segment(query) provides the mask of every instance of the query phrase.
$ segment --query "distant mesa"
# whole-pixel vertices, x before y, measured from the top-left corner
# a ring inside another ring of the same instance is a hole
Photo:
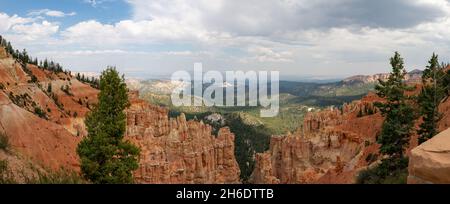
[[[354,84],[358,83],[362,84],[373,83],[377,83],[379,79],[380,80],[387,80],[389,76],[389,73],[379,73],[381,74],[367,75],[357,75],[344,79],[343,82],[345,84]],[[421,81],[421,78],[423,71],[416,69],[412,71],[407,73],[405,77],[406,81],[409,83],[417,83]]]

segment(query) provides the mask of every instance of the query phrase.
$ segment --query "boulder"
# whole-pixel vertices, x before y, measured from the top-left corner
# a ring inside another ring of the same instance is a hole
[[[421,145],[413,149],[411,152],[409,164],[409,169],[408,184],[450,184],[450,129],[447,129]]]

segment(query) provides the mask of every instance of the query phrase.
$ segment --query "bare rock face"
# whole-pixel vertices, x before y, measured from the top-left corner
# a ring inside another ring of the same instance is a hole
[[[0,132],[5,133],[9,139],[11,146],[11,148],[35,163],[46,168],[54,170],[58,170],[62,168],[69,170],[78,170],[79,168],[78,157],[75,152],[79,139],[68,132],[61,126],[46,120],[44,120],[25,110],[13,104],[5,94],[0,91]]]
[[[30,64],[24,66],[17,60],[8,55],[3,48],[0,49],[0,131],[9,138],[11,152],[30,162],[35,167],[56,171],[62,169],[72,171],[79,171],[79,159],[76,153],[76,147],[81,138],[76,128],[81,132],[85,132],[83,120],[85,115],[89,110],[86,103],[96,104],[97,90],[79,81],[68,73],[46,70]],[[69,87],[70,94],[61,90],[62,85]],[[30,81],[33,76],[37,78],[35,82]],[[52,87],[51,92],[47,87]]]
[[[376,142],[376,136],[381,129],[382,117],[372,105],[374,101],[381,101],[375,95],[371,94],[359,101],[344,105],[342,109],[330,109],[309,114],[305,116],[303,128],[295,133],[282,136],[273,136],[271,142],[269,151],[261,154],[257,154],[255,169],[251,177],[250,182],[256,183],[353,183],[357,172],[376,160],[378,149]]]
[[[408,183],[413,184],[450,184],[450,129],[447,129],[421,145],[413,149],[411,152],[409,163],[409,170]]]
[[[130,94],[131,107],[126,111],[127,115],[127,129],[126,138],[133,142],[141,148],[140,163],[140,167],[134,174],[137,183],[167,183],[171,184],[180,183],[186,184],[203,183],[240,183],[239,177],[240,171],[234,156],[234,136],[228,128],[222,128],[219,132],[217,138],[211,134],[213,128],[200,122],[192,121],[187,121],[183,114],[176,118],[169,118],[167,109],[151,105],[142,100],[138,99],[138,93],[134,92]]]
[[[380,80],[384,81],[388,79],[389,75],[389,73],[378,73],[380,74],[368,75],[358,75],[349,77],[343,80],[344,84],[360,83],[364,84],[369,83],[376,83]],[[421,81],[422,71],[420,70],[414,70],[410,72],[408,72],[405,76],[405,78],[406,82],[411,83],[420,83]]]

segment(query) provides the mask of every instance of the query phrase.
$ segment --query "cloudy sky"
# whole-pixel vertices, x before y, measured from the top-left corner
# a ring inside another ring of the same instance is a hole
[[[408,70],[423,68],[433,52],[438,53],[442,61],[450,61],[450,2],[446,0],[246,0],[29,0],[0,0],[0,34],[9,39],[15,47],[21,49],[25,48],[34,56],[41,58],[48,57],[75,71],[100,71],[108,65],[115,65],[122,72],[130,76],[143,77],[169,76],[172,72],[183,69],[192,71],[194,62],[202,62],[205,70],[279,70],[282,77],[320,76],[325,77],[339,77],[358,74],[371,74],[389,71],[388,60],[394,51],[398,51],[404,56]]]

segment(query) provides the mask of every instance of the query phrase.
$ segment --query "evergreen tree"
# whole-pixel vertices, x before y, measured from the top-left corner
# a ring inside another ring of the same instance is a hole
[[[55,71],[55,63],[51,60],[49,64],[49,70],[54,71]]]
[[[58,63],[56,63],[55,67],[56,65],[56,72],[63,72],[63,70],[62,66]]]
[[[29,57],[27,52],[26,49],[23,49],[22,53],[21,54],[21,61],[24,63],[28,63],[29,61]]]
[[[20,54],[19,50],[16,49],[13,55],[13,58],[18,59],[20,59]]]
[[[53,84],[49,83],[47,88],[47,92],[50,93],[52,93],[52,85]]]
[[[138,168],[138,163],[137,159],[140,150],[129,142],[123,140],[126,127],[126,117],[124,110],[129,104],[127,94],[127,90],[123,75],[121,78],[115,68],[108,67],[101,75],[100,84],[100,92],[98,96],[99,103],[88,116],[85,121],[88,132],[88,136],[82,140],[78,147],[77,152],[81,160],[81,170],[85,178],[95,183],[129,183],[133,182],[132,171]]]
[[[10,42],[8,42],[7,45],[7,49],[9,53],[9,54],[13,55],[14,54],[14,50]]]
[[[385,119],[385,120],[382,126],[382,130],[378,138],[378,141],[381,145],[380,152],[389,156],[392,158],[403,158],[403,153],[408,143],[409,139],[414,123],[415,116],[414,111],[409,102],[409,98],[404,92],[410,89],[404,81],[404,79],[406,72],[403,65],[403,60],[397,51],[394,56],[389,60],[392,67],[392,71],[389,77],[386,81],[379,80],[379,84],[375,88],[378,96],[386,100],[384,103],[377,103],[375,104],[380,110]]]
[[[381,163],[377,166],[360,172],[357,178],[357,183],[364,184],[393,184],[406,183],[408,162],[408,158],[404,156],[404,151],[407,146],[414,124],[415,116],[414,110],[411,105],[411,98],[404,93],[411,89],[404,81],[406,72],[403,66],[403,60],[397,51],[394,56],[389,60],[392,67],[392,71],[386,81],[379,80],[375,88],[378,96],[384,99],[384,102],[379,102],[374,104],[385,118],[380,135],[378,135],[378,143],[381,144],[380,152],[388,157],[382,159]]]
[[[43,63],[43,65],[44,69],[48,69],[49,67],[48,61],[46,58]]]
[[[439,64],[437,55],[433,53],[433,54],[426,69],[424,71],[422,76],[423,86],[421,92],[417,98],[417,101],[420,106],[421,112],[422,117],[423,115],[423,123],[420,124],[418,132],[419,136],[419,144],[424,142],[431,138],[438,133],[437,126],[438,123],[441,118],[441,116],[438,111],[438,108],[441,101],[445,96],[445,90],[443,84],[444,74],[443,69]]]

